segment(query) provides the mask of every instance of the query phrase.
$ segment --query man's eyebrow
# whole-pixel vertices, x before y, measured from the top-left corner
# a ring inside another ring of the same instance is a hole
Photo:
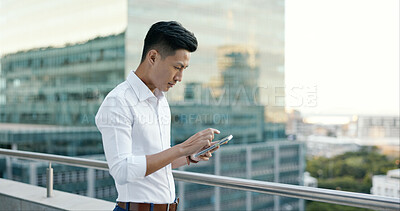
[[[180,68],[184,67],[184,64],[182,62],[178,62],[176,63],[182,67]],[[184,68],[186,69],[189,65],[188,65]]]

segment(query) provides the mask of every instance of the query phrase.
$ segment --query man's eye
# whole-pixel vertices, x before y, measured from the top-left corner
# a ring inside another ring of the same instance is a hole
[[[180,70],[182,68],[178,67],[174,67],[175,69]]]

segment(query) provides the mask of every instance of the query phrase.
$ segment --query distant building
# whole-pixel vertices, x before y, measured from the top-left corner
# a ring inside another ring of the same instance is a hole
[[[358,119],[357,124],[358,134],[358,138],[368,138],[372,139],[377,138],[397,138],[397,140],[400,136],[400,117],[398,116],[359,116]]]
[[[396,169],[392,170],[389,170],[386,175],[374,175],[372,179],[372,183],[371,194],[376,195],[378,195],[390,197],[400,198],[400,169]]]
[[[272,141],[282,139],[286,139],[285,126],[285,124],[283,123],[275,123],[268,122],[264,123],[264,129],[263,133],[264,141]],[[287,139],[292,141],[295,139],[289,139],[289,137]]]
[[[359,116],[357,121],[356,129],[357,127],[357,136],[359,139],[361,145],[376,146],[385,154],[391,156],[395,156],[397,157],[400,153],[400,117],[395,115],[393,116]]]
[[[357,151],[362,146],[377,146],[386,155],[398,156],[400,152],[400,116],[330,116],[334,118],[340,117],[349,121],[342,123],[331,124],[311,123],[306,121],[298,111],[293,111],[288,113],[288,121],[286,125],[286,131],[290,139],[308,142],[307,143],[307,154],[315,156],[332,156],[347,152],[348,151]]]
[[[348,138],[341,137],[339,138],[335,137],[319,136],[310,135],[312,136],[308,136],[305,142],[307,147],[307,155],[310,156],[321,156],[330,158],[348,152],[353,152],[358,151],[361,147],[357,142],[357,140]]]
[[[223,104],[238,105],[249,105],[260,104],[258,85],[259,69],[259,53],[257,49],[249,46],[231,45],[226,46],[222,46],[218,48],[218,66],[222,76],[220,80],[221,84],[221,89],[220,96]]]
[[[287,113],[286,132],[289,135],[293,136],[294,140],[305,140],[307,135],[308,136],[313,134],[313,125],[308,124],[303,121],[303,117],[299,111],[295,110],[291,111],[292,112]]]
[[[190,103],[192,103],[201,104],[204,97],[204,94],[207,90],[203,88],[202,83],[196,82],[185,83],[184,97],[184,101]]]
[[[103,99],[111,89],[124,80],[125,42],[125,33],[104,37],[100,37],[78,44],[57,48],[48,47],[5,55],[1,59],[0,86],[0,122],[38,124],[86,126],[94,124],[94,116]]]

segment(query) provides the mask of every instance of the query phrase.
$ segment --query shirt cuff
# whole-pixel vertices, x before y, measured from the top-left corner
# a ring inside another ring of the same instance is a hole
[[[138,179],[140,179],[144,178],[146,173],[147,167],[146,160],[146,156],[142,155],[144,156],[132,156],[127,158],[127,180],[128,182],[132,182]]]

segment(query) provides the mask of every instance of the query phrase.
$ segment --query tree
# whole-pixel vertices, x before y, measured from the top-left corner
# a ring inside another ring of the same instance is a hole
[[[364,193],[369,193],[372,186],[372,176],[377,175],[386,174],[387,171],[392,169],[399,168],[399,158],[395,159],[391,159],[384,155],[380,154],[377,147],[362,147],[358,152],[349,152],[336,156],[332,158],[318,157],[311,158],[307,160],[307,164],[306,171],[310,172],[310,175],[318,179],[318,187],[323,188]],[[326,203],[309,201],[306,208],[308,210],[367,210],[364,209]]]

